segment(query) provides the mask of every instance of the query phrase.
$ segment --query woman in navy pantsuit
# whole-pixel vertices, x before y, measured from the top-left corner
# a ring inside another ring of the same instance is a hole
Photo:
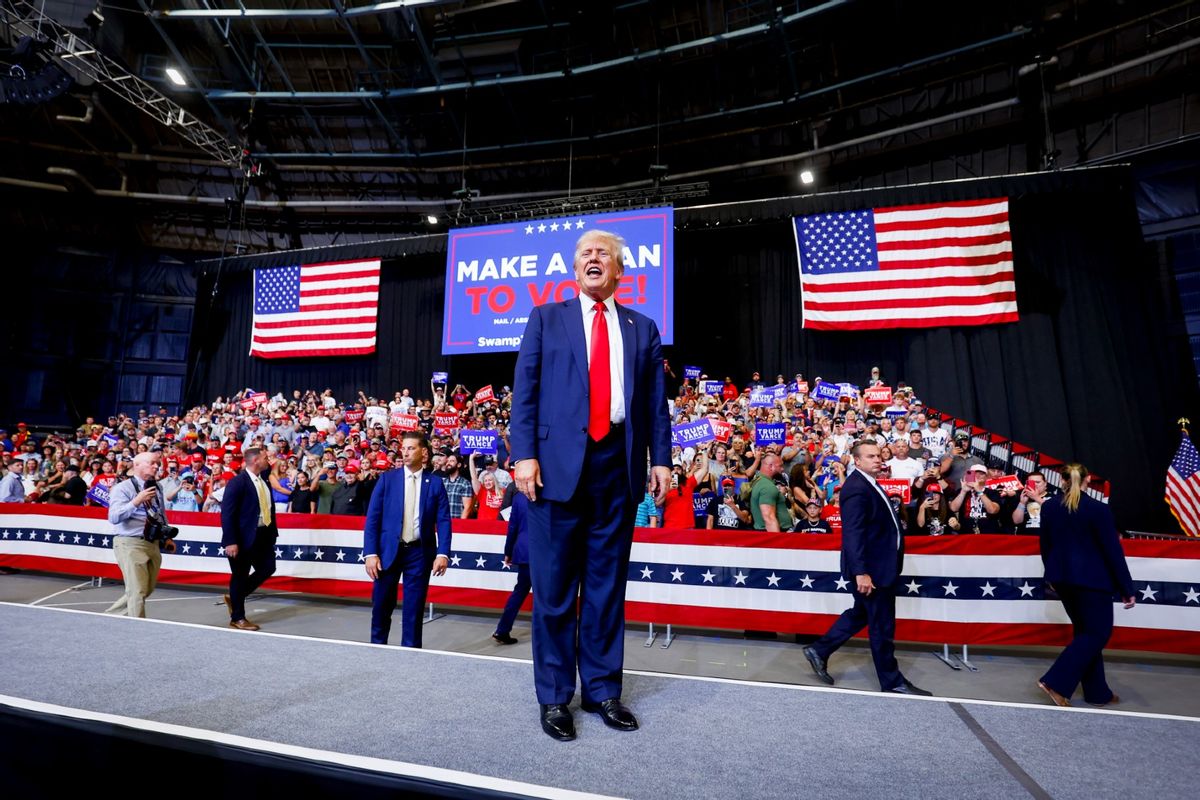
[[[516,566],[518,570],[518,580],[507,602],[492,638],[497,642],[505,645],[514,644],[518,641],[511,635],[511,630],[518,613],[531,588],[527,538],[526,534],[528,498],[519,492],[513,496],[504,551],[504,563],[510,566]]]
[[[1081,464],[1073,463],[1063,468],[1064,492],[1046,501],[1042,508],[1041,550],[1046,582],[1052,586],[1061,600],[1074,628],[1073,639],[1037,684],[1057,705],[1068,706],[1076,687],[1082,684],[1084,701],[1095,706],[1111,705],[1120,701],[1105,681],[1102,654],[1113,629],[1113,597],[1119,596],[1127,609],[1136,605],[1132,581],[1111,513],[1107,506],[1086,494],[1088,472]]]

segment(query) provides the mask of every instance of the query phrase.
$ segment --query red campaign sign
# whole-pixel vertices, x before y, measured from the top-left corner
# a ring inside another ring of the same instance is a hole
[[[809,385],[807,381],[801,381],[797,383],[797,393],[802,394],[808,394],[809,389]]]
[[[891,403],[892,397],[892,391],[891,387],[873,387],[865,390],[865,400],[868,405],[886,405]]]
[[[894,478],[890,479],[877,479],[878,485],[889,495],[898,495],[904,504],[910,502],[911,496],[911,488],[908,480],[901,478]]]
[[[391,462],[387,455],[381,454],[374,459],[373,466],[379,470],[385,470],[391,467]]]
[[[268,396],[266,392],[258,392],[250,395],[250,399],[252,399],[255,403],[260,404],[264,404],[267,402]]]
[[[434,416],[434,422],[435,428],[442,430],[457,430],[460,426],[460,416],[456,413],[436,413]]]
[[[250,410],[254,409],[257,404],[253,399],[248,398],[243,400],[239,403],[240,407],[244,410]]]
[[[987,479],[985,482],[985,486],[999,491],[1010,490],[1017,492],[1021,491],[1023,485],[1016,475],[1009,475],[1000,477]]]
[[[405,414],[393,414],[391,417],[391,426],[393,430],[406,431],[413,431],[419,429],[419,418],[417,415]]]
[[[831,533],[836,534],[840,534],[842,529],[842,516],[840,512],[839,513],[831,514],[823,519],[829,525]]]
[[[486,402],[490,402],[495,400],[493,389],[492,385],[488,385],[481,388],[475,393],[474,400],[475,404],[478,405]]]
[[[347,423],[352,424],[361,422],[365,415],[365,409],[349,409],[344,414],[344,418]]]
[[[732,424],[724,420],[709,419],[716,439],[722,442],[729,442],[732,436]]]

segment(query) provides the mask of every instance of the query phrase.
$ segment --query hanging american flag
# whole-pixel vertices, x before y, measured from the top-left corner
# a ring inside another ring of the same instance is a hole
[[[803,328],[848,330],[978,325],[1018,321],[1007,198],[869,209],[795,217],[794,222],[802,286]]]
[[[1187,432],[1184,430],[1181,443],[1167,471],[1165,498],[1184,532],[1190,536],[1200,536],[1200,457]]]
[[[279,358],[366,354],[375,352],[380,270],[380,260],[370,260],[293,266],[254,270],[254,310],[249,354],[263,358]]]

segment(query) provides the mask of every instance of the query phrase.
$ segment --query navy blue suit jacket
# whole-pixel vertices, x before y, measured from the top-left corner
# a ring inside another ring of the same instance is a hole
[[[889,505],[879,492],[860,471],[854,470],[846,479],[842,487],[840,503],[842,520],[842,555],[841,564],[843,577],[853,580],[856,575],[869,574],[874,585],[885,587],[893,585],[901,574],[903,563],[903,537],[898,535],[896,523]]]
[[[511,457],[514,461],[535,458],[539,461],[543,485],[538,496],[565,503],[574,495],[581,475],[588,438],[589,402],[589,378],[583,318],[579,298],[535,307],[530,314],[516,363],[510,426]],[[625,442],[631,497],[643,498],[646,484],[647,453],[653,466],[670,466],[671,438],[664,383],[660,335],[653,320],[617,304],[616,310],[624,346]]]
[[[388,569],[395,559],[401,545],[406,488],[405,471],[402,467],[383,472],[371,496],[366,516],[363,553],[364,557],[372,555],[380,556],[382,569]],[[427,561],[431,562],[436,555],[450,556],[451,538],[451,526],[448,498],[441,478],[426,469],[421,474],[421,487],[419,536]]]
[[[255,540],[260,512],[259,499],[250,475],[243,469],[227,483],[221,503],[222,546],[236,544],[240,549],[252,547]],[[276,514],[273,503],[270,503],[270,525],[276,525]]]
[[[1132,596],[1134,591],[1130,574],[1110,510],[1105,504],[1085,494],[1081,496],[1078,510],[1072,514],[1063,504],[1064,496],[1060,494],[1043,502],[1039,536],[1046,581],[1118,593],[1123,599]]]
[[[513,496],[504,549],[504,553],[515,564],[529,564],[529,558],[527,528],[527,511],[529,500],[523,493],[516,492]]]

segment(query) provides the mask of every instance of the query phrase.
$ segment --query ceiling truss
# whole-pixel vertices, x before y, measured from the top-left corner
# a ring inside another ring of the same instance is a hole
[[[823,190],[1103,162],[1200,137],[1197,59],[1200,55],[1200,0],[1070,0],[987,4],[966,17],[951,0],[882,4],[851,0],[723,0],[592,2],[477,0],[353,4],[346,0],[139,0],[134,7],[102,6],[102,24],[75,28],[49,18],[41,24],[56,63],[69,64],[78,84],[67,96],[23,116],[0,103],[0,140],[17,156],[0,175],[0,192],[25,204],[21,219],[95,196],[114,200],[147,243],[172,241],[214,250],[229,217],[259,233],[242,236],[249,251],[277,244],[308,247],[334,237],[424,230],[430,213],[445,222],[551,209],[581,195],[647,198],[702,192],[715,201],[795,193],[800,168],[815,170]],[[29,0],[0,0],[0,13],[17,35],[38,35]],[[189,85],[172,88],[161,74],[167,64],[181,71]],[[81,0],[47,0],[47,17]],[[99,103],[99,93],[115,93],[122,101]]]

